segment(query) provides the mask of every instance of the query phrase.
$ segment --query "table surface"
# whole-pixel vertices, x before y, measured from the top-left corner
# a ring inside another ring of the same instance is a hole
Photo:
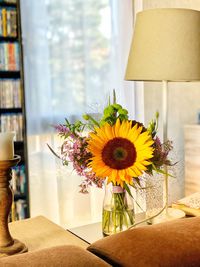
[[[89,244],[90,244],[102,238],[103,238],[102,230],[102,226],[101,222],[96,222],[98,223],[94,223],[72,228],[67,229],[68,231],[81,239]],[[140,213],[135,215],[136,223],[145,219],[145,217],[144,213]],[[143,226],[148,224],[145,223],[143,223],[137,226]]]
[[[94,223],[81,226],[73,228],[67,229],[68,231],[76,236],[89,244],[90,244],[102,238],[103,237],[101,225],[101,222],[96,222],[98,223]]]

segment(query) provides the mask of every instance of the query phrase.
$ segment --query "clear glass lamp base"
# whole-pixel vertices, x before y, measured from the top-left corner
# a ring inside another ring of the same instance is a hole
[[[166,209],[160,214],[154,218],[149,220],[148,223],[151,224],[155,224],[163,222],[170,221],[175,219],[184,218],[185,216],[185,212],[181,210],[172,208],[168,208]]]

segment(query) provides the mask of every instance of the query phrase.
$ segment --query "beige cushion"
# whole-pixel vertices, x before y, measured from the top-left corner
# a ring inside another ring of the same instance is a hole
[[[160,266],[165,267],[200,267],[200,217],[194,218],[186,218],[150,226],[139,227],[116,234],[98,241],[90,245],[87,249],[90,251],[111,263],[120,265],[121,266],[154,267]]]
[[[102,267],[109,267],[109,265],[105,262],[94,255],[87,251],[82,248],[75,246],[69,245],[67,246],[61,246],[49,248],[37,251],[29,252],[23,254],[6,257],[0,259],[0,266],[3,267],[47,267],[91,267],[97,266]]]
[[[38,216],[36,217],[10,223],[9,224],[10,233],[14,239],[17,239],[24,243],[28,248],[29,251],[33,251],[51,247],[55,246],[70,245],[76,245],[85,248],[89,245],[88,244],[68,231],[59,226],[46,218],[42,216]]]

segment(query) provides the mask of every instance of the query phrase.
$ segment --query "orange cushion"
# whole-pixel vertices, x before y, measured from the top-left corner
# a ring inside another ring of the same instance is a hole
[[[88,248],[88,250],[98,256],[113,264],[117,264],[121,266],[153,267],[159,266],[166,267],[200,267],[200,217],[196,217],[194,218],[185,218],[150,226],[137,227],[102,239],[92,244]]]
[[[4,258],[0,258],[0,266],[5,267],[44,267],[52,267],[56,266],[61,267],[72,267],[76,266],[83,267],[92,267],[96,266],[105,267],[110,267],[107,263],[102,260],[84,249],[77,246],[67,245],[69,246],[59,246],[40,250],[17,255],[9,256]]]

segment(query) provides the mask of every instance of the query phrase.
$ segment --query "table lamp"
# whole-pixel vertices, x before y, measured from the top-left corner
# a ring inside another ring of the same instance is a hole
[[[168,82],[173,81],[179,82],[200,81],[200,12],[196,10],[172,8],[164,8],[160,9],[150,9],[137,13],[135,28],[129,55],[127,67],[125,76],[125,80],[136,81],[157,81],[162,82],[163,106],[163,142],[167,141],[168,90]],[[178,217],[184,217],[182,211],[168,208],[168,176],[166,173],[165,178],[164,189],[165,203],[166,203],[164,212],[161,212],[160,221],[167,220]]]

